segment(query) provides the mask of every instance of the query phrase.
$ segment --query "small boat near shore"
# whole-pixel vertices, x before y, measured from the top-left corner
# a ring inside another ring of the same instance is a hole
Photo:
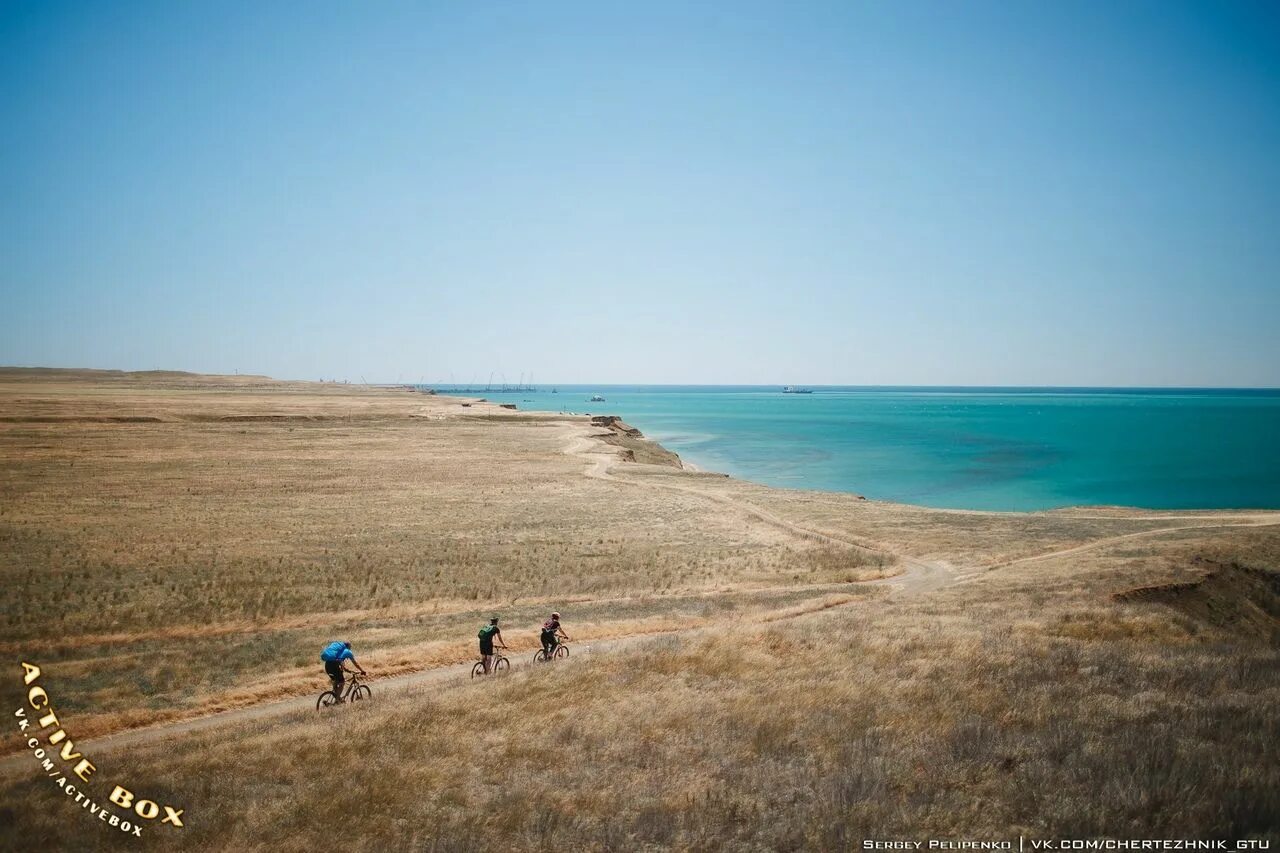
[[[606,398],[599,394],[594,394],[589,398],[588,402],[606,402]]]
[[[813,394],[812,390],[800,388],[788,385],[783,388],[782,393],[787,394]]]

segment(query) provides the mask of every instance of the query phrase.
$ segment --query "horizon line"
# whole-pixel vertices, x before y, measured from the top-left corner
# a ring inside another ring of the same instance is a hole
[[[536,387],[540,389],[564,386],[592,386],[602,388],[641,387],[712,388],[775,388],[792,387],[805,389],[945,389],[1064,390],[1174,390],[1197,391],[1280,391],[1280,385],[1189,385],[1167,384],[1132,385],[1086,384],[963,383],[959,384],[897,383],[804,383],[764,382],[754,383],[732,382],[668,382],[656,381],[634,382],[538,381]],[[0,366],[0,371],[92,372],[126,374],[172,373],[196,376],[256,376],[283,382],[310,382],[320,384],[345,384],[371,386],[447,387],[456,389],[470,387],[470,383],[417,381],[367,381],[348,378],[340,379],[283,378],[260,372],[234,370],[230,373],[206,372],[161,367],[133,370],[120,368],[68,367],[11,364]],[[510,391],[520,387],[520,383],[501,383]]]

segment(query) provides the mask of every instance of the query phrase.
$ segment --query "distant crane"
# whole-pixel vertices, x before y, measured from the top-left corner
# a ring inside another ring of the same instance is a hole
[[[534,383],[534,373],[522,371],[519,375],[517,383],[513,385],[507,379],[504,372],[500,370],[494,370],[489,373],[487,382],[482,389],[478,384],[478,377],[474,376],[467,388],[459,385],[453,372],[449,373],[449,389],[451,393],[472,394],[499,394],[523,392],[528,393],[535,393],[537,389]],[[437,384],[444,387],[443,378]],[[498,381],[495,385],[495,376]]]

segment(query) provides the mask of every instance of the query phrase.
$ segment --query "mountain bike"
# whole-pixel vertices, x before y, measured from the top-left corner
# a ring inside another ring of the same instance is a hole
[[[357,673],[347,670],[348,676],[342,696],[340,696],[331,689],[321,693],[317,700],[317,710],[333,706],[342,702],[348,701],[353,702],[371,699],[371,691],[369,687],[360,681],[361,676]]]
[[[510,667],[510,662],[508,658],[500,653],[495,653],[491,665],[491,674],[503,674],[509,671]],[[476,662],[471,671],[471,678],[485,675],[484,664],[483,659]]]
[[[565,642],[560,642],[554,648],[550,656],[546,652],[545,648],[540,648],[535,654],[533,659],[535,663],[547,662],[553,659],[561,659],[569,657],[569,650]]]

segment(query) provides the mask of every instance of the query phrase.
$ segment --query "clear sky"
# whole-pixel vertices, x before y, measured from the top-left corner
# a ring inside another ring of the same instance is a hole
[[[1280,385],[1280,6],[1273,2],[798,2],[80,3],[0,2],[0,364],[268,373],[279,377],[462,382],[531,373],[541,382],[1153,385]]]

